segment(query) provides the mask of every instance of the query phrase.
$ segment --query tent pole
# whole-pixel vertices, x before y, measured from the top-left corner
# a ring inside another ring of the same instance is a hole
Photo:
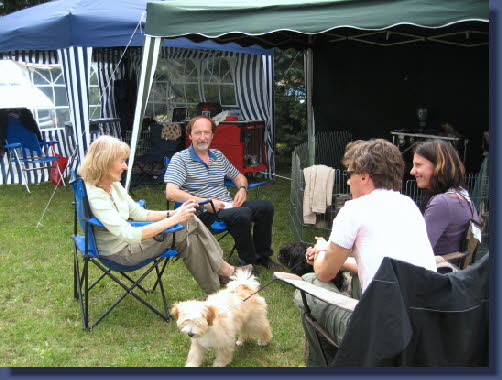
[[[305,77],[307,96],[307,115],[308,145],[308,165],[310,166],[315,164],[315,152],[316,148],[315,141],[315,131],[314,112],[312,103],[313,87],[313,52],[312,48],[308,48],[304,55],[304,65]]]
[[[162,39],[161,37],[152,37],[146,34],[143,50],[140,82],[138,86],[138,93],[131,136],[131,150],[128,163],[128,168],[126,176],[126,182],[125,187],[128,191],[131,183],[132,166],[133,167],[137,143],[142,127],[142,123],[149,95],[153,82],[153,78],[158,60]]]

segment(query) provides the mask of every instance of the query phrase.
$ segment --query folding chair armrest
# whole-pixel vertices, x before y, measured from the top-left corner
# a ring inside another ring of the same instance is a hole
[[[354,310],[359,301],[344,295],[327,290],[311,283],[305,281],[300,277],[294,274],[285,272],[273,272],[273,278],[289,284],[297,289],[313,296],[326,303],[338,306],[350,311]]]
[[[174,232],[180,230],[184,228],[181,224],[177,224],[161,232],[167,233]],[[134,227],[142,227],[150,224],[153,222],[135,221],[130,221],[132,222],[128,222]]]
[[[22,146],[22,144],[20,143],[12,143],[8,144],[6,144],[5,143],[4,148],[18,148]]]
[[[177,224],[163,231],[164,232],[173,232],[178,231],[184,228],[184,226],[180,224]]]
[[[86,218],[88,219],[83,218],[82,220],[83,220],[88,223],[92,224],[98,227],[105,228],[107,228],[96,218]]]
[[[265,180],[264,182],[249,184],[248,185],[248,189],[249,189],[263,185],[268,183]],[[230,187],[236,188],[236,186],[233,182],[226,180],[224,180],[224,185]]]
[[[40,142],[40,145],[53,145],[59,142],[55,140],[49,142],[45,141]]]
[[[144,221],[130,221],[132,222],[128,222],[134,227],[142,227],[153,223],[154,222]],[[91,218],[87,219],[83,219],[87,222],[99,227],[106,228],[97,218]],[[161,231],[167,233],[174,232],[180,230],[184,228],[181,224],[177,224],[163,231]]]
[[[248,189],[249,189],[256,187],[261,186],[268,183],[265,181],[263,182],[250,184],[248,185]]]

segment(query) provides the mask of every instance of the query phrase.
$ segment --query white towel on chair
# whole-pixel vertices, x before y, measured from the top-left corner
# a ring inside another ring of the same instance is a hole
[[[326,209],[332,202],[332,194],[334,182],[334,169],[324,165],[315,165],[304,169],[305,187],[303,203],[303,216],[305,224],[315,224],[316,220],[316,213],[321,214],[325,213]]]

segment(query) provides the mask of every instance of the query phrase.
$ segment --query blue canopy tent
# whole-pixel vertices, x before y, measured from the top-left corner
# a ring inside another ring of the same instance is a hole
[[[0,18],[0,59],[8,59],[30,64],[60,64],[64,75],[74,139],[63,129],[41,131],[46,140],[59,140],[59,153],[69,156],[77,146],[79,160],[83,157],[92,138],[89,131],[88,88],[91,62],[97,62],[99,70],[99,86],[102,94],[100,118],[112,118],[116,116],[113,94],[114,81],[124,76],[126,68],[118,65],[127,58],[129,70],[134,70],[134,76],[139,77],[141,54],[136,46],[144,46],[143,24],[147,0],[123,0],[119,1],[99,0],[55,0],[50,2],[9,14]],[[270,101],[269,87],[272,82],[272,51],[256,46],[242,47],[234,43],[222,44],[211,42],[195,43],[183,37],[164,42],[162,52],[166,59],[176,56],[204,58],[213,55],[229,55],[239,61],[239,78],[253,77],[247,73],[266,70],[263,74],[266,80],[258,84],[257,94],[252,95],[254,102]],[[20,183],[20,174],[14,169],[7,179],[6,157],[0,161],[0,184]],[[254,116],[267,120],[270,134],[273,134],[272,113],[262,113]],[[29,176],[29,184],[48,180],[47,174]],[[238,104],[245,102],[250,95],[237,91]],[[258,109],[271,109],[267,103]],[[271,149],[268,155],[274,157]],[[131,145],[135,146],[135,141],[131,141]],[[268,93],[264,98],[262,92]]]

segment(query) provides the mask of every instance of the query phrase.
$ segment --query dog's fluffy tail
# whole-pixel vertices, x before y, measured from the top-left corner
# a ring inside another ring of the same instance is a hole
[[[252,292],[258,291],[260,285],[255,276],[250,272],[246,271],[236,270],[234,274],[230,277],[232,281],[227,284],[227,289],[234,290],[236,291],[242,289],[242,290],[247,289]]]

